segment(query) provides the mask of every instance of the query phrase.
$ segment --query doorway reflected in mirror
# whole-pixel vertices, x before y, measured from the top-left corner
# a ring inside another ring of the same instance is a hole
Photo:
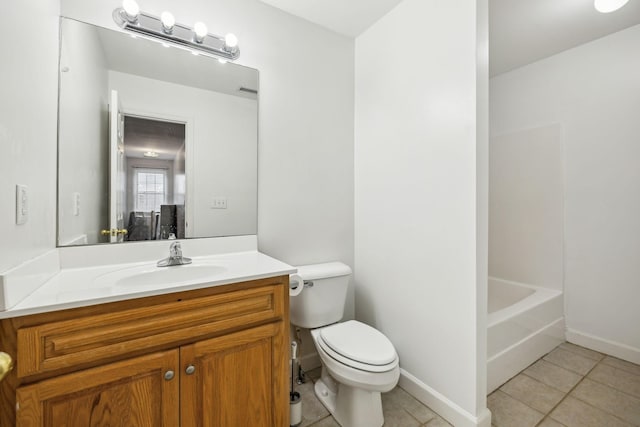
[[[180,239],[185,237],[185,226],[184,209],[186,184],[185,173],[185,124],[158,119],[124,115],[124,149],[125,165],[124,186],[126,195],[125,212],[127,234],[124,239],[130,241],[171,239],[176,238]]]

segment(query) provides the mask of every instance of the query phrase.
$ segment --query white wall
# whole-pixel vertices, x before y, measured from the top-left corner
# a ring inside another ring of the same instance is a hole
[[[171,119],[186,123],[186,149],[187,187],[185,204],[187,223],[186,236],[199,237],[256,234],[256,215],[257,161],[256,154],[257,122],[257,104],[255,100],[161,81],[119,72],[109,71],[109,87],[118,91],[124,113],[162,119]],[[227,209],[211,209],[213,197],[222,196],[227,198]],[[183,54],[191,56],[187,51]]]
[[[4,59],[0,68],[0,145],[2,152],[0,159],[0,207],[0,271],[4,271],[55,246],[56,214],[56,182],[57,76],[58,52],[58,2],[45,0],[29,0],[16,2],[5,2],[2,7],[3,18],[7,21],[0,27],[0,56]],[[16,184],[28,185],[29,192],[29,218],[27,224],[15,225],[15,214]],[[25,31],[24,21],[27,17],[37,31]]]
[[[491,79],[491,133],[498,134],[560,123],[564,130],[565,156],[565,218],[564,222],[566,319],[569,340],[640,363],[640,343],[638,302],[640,298],[640,174],[639,160],[640,110],[640,25],[625,30]]]
[[[559,123],[535,128],[495,135],[491,138],[490,155],[489,275],[503,279],[561,290],[563,289],[563,254],[564,190],[562,128]]]
[[[67,173],[60,175],[58,202],[59,228],[59,244],[68,245],[83,235],[91,245],[105,240],[101,237],[100,230],[109,228],[108,193],[107,173],[109,162],[108,139],[108,76],[101,43],[95,30],[74,21],[65,21],[60,67],[67,70],[60,75],[60,83],[59,138],[61,142],[59,149],[59,167]],[[74,215],[74,192],[80,196],[80,209],[78,215]]]
[[[485,398],[486,354],[486,241],[487,125],[486,2],[465,1],[405,0],[356,40],[355,238],[356,274],[356,316],[380,329],[391,339],[399,353],[404,382],[416,394],[457,425],[475,425],[489,422]],[[482,58],[476,58],[480,41]]]

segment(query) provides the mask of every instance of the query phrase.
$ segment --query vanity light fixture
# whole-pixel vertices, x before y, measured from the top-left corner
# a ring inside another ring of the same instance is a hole
[[[113,10],[113,19],[121,28],[152,39],[158,39],[162,42],[170,43],[176,46],[196,51],[225,60],[236,60],[240,54],[237,37],[231,33],[223,37],[208,33],[206,25],[198,21],[193,28],[175,22],[174,16],[168,11],[163,12],[160,17],[141,12],[135,0],[123,0],[122,7]]]
[[[609,13],[617,10],[623,7],[629,0],[594,0],[594,6],[597,11],[603,13]]]

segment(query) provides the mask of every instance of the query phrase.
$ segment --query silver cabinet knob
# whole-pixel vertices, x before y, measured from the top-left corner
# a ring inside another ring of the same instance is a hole
[[[175,375],[174,371],[170,370],[168,371],[166,371],[164,375],[164,379],[168,381],[173,379]]]
[[[186,374],[188,375],[192,375],[195,371],[196,369],[194,365],[188,365],[185,370]]]

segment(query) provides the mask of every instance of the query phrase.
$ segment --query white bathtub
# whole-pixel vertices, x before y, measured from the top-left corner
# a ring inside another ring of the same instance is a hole
[[[487,393],[490,393],[545,354],[564,341],[563,295],[561,291],[523,284],[490,277],[488,281],[488,320],[487,343]]]

